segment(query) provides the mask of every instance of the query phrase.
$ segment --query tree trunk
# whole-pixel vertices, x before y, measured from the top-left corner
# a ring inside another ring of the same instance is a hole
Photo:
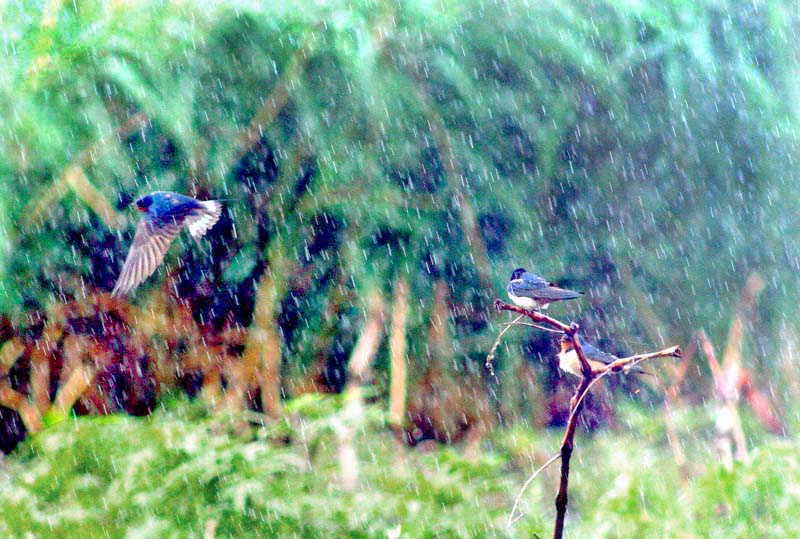
[[[234,368],[226,399],[228,407],[236,409],[243,409],[245,405],[245,398],[255,386],[260,386],[260,395],[264,413],[271,417],[278,417],[282,412],[281,393],[281,381],[282,337],[277,319],[280,302],[288,285],[288,277],[291,273],[293,265],[285,255],[280,247],[273,247],[268,258],[268,268],[258,283],[253,319],[247,338],[244,356]]]
[[[21,419],[29,434],[37,432],[41,430],[43,425],[41,415],[34,405],[28,400],[27,396],[13,389],[7,379],[0,381],[0,404],[15,411],[20,415]]]
[[[391,366],[390,393],[390,405],[389,422],[392,427],[401,428],[405,417],[407,385],[406,330],[408,312],[409,308],[409,293],[407,279],[401,276],[397,282],[394,292],[390,342],[390,362]]]
[[[352,490],[357,486],[359,474],[359,465],[354,443],[355,431],[355,426],[363,415],[363,401],[361,391],[361,384],[369,378],[370,367],[379,346],[381,339],[383,326],[383,299],[379,291],[375,290],[369,293],[367,317],[363,330],[351,355],[348,367],[348,382],[345,391],[345,405],[336,429],[339,441],[338,455],[342,485],[345,489]]]
[[[50,367],[50,358],[55,347],[63,332],[61,325],[49,324],[45,328],[41,336],[31,350],[30,358],[31,368],[30,382],[31,386],[31,397],[36,408],[42,413],[50,407],[50,382],[51,378]]]
[[[52,408],[54,412],[60,415],[67,415],[81,396],[90,386],[94,380],[98,369],[93,365],[84,364],[83,359],[88,353],[88,347],[81,336],[70,334],[65,337],[62,348],[63,363],[60,382],[60,387],[54,401]]]

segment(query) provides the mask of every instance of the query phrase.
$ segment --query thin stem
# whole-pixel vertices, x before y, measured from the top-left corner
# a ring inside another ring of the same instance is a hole
[[[534,322],[545,324],[560,330],[566,333],[569,333],[574,330],[569,326],[560,321],[536,311],[532,311],[508,304],[496,298],[494,305],[495,309],[499,311],[511,311],[528,317]]]
[[[565,332],[557,329],[553,329],[531,323],[519,322],[526,314],[521,314],[511,322],[506,323],[504,328],[500,332],[489,353],[486,358],[485,365],[491,376],[495,376],[493,368],[493,361],[495,357],[497,347],[499,346],[500,341],[506,332],[513,326],[524,326],[531,327],[545,331],[562,334]]]
[[[531,327],[544,331],[554,333],[560,334],[564,334],[562,330],[548,328],[543,326],[531,323],[525,322],[521,322],[513,323],[513,322],[508,325],[515,325]]]
[[[568,502],[569,462],[574,446],[574,437],[576,432],[579,415],[583,406],[585,397],[596,382],[610,373],[620,371],[624,367],[632,367],[644,361],[655,358],[671,356],[680,357],[680,348],[675,346],[657,352],[637,355],[619,359],[600,372],[593,372],[589,367],[589,375],[583,377],[571,401],[571,410],[564,438],[562,442],[560,453],[562,460],[560,485],[556,500],[556,521],[554,531],[554,539],[561,539],[563,535],[563,528]],[[582,348],[578,353],[579,357],[583,354]]]
[[[675,346],[651,353],[641,354],[619,359],[601,369],[594,371],[584,352],[578,334],[580,328],[578,324],[567,325],[537,311],[530,311],[496,299],[494,305],[496,310],[516,312],[520,315],[500,332],[486,360],[486,366],[493,375],[492,360],[501,339],[512,325],[537,325],[518,323],[522,316],[528,317],[535,323],[545,324],[569,336],[581,366],[581,380],[570,402],[570,413],[559,453],[548,461],[527,480],[517,497],[508,520],[510,526],[515,521],[514,516],[522,494],[532,480],[546,467],[560,457],[561,461],[561,471],[559,489],[555,500],[556,510],[556,517],[554,529],[554,539],[562,539],[568,503],[568,494],[570,463],[580,413],[584,405],[585,397],[595,383],[610,373],[616,373],[627,370],[645,360],[660,357],[681,357],[681,349]]]
[[[593,379],[592,374],[583,377],[571,401],[571,413],[560,449],[561,463],[561,472],[558,492],[555,500],[556,510],[556,517],[554,531],[554,539],[561,539],[563,535],[564,522],[568,504],[568,488],[571,456],[574,448],[574,438],[577,428],[578,418],[584,402],[582,398],[592,383]]]
[[[496,351],[502,338],[507,331],[520,320],[523,318],[524,314],[520,314],[517,318],[515,318],[512,322],[507,324],[500,332],[488,354],[485,363],[485,365],[491,376],[494,377],[495,373],[493,367],[493,361],[495,357]]]
[[[516,510],[525,491],[532,481],[545,469],[561,457],[561,453],[556,453],[536,470],[526,481],[521,488],[515,499],[511,512],[508,518],[507,526],[510,527],[523,516],[523,512],[515,519],[514,517]]]
[[[567,333],[570,337],[581,366],[581,372],[584,378],[593,378],[593,370],[583,350],[582,345],[578,336],[578,332],[579,326],[574,323],[570,325],[570,329]]]
[[[674,357],[678,358],[682,357],[681,349],[677,346],[673,346],[659,351],[645,354],[640,354],[618,359],[607,366],[602,372],[612,371],[617,372],[630,369],[635,365],[645,360],[661,357]]]

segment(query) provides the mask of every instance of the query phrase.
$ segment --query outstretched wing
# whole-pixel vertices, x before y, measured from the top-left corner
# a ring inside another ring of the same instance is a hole
[[[120,297],[136,287],[154,272],[163,259],[165,254],[171,243],[180,231],[182,225],[174,221],[163,224],[157,224],[146,217],[140,220],[135,233],[132,245],[126,259],[121,273],[111,294]]]

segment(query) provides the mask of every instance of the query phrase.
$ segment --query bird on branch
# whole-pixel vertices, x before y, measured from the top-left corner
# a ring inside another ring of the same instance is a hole
[[[508,295],[512,302],[518,306],[526,309],[543,310],[547,308],[549,304],[554,302],[575,299],[579,297],[584,293],[558,287],[539,276],[529,272],[524,268],[517,268],[512,273],[507,288]]]
[[[561,350],[558,354],[559,362],[559,368],[563,371],[578,376],[583,376],[580,361],[576,351],[571,337],[567,335],[562,335],[560,339],[560,346]],[[602,372],[606,366],[620,359],[619,357],[613,354],[605,352],[581,339],[580,344],[585,356],[594,372]],[[621,368],[623,373],[631,373],[652,375],[638,366],[630,366]]]

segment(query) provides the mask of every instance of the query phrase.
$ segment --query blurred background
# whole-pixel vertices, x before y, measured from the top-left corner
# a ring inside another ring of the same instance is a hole
[[[0,446],[7,454],[0,477],[7,500],[0,503],[0,529],[6,537],[245,537],[526,537],[550,534],[558,466],[540,476],[520,499],[524,517],[507,525],[512,504],[527,476],[557,450],[576,380],[557,371],[556,336],[524,325],[505,332],[490,373],[485,360],[498,334],[514,316],[491,309],[519,265],[586,296],[548,311],[559,320],[580,323],[587,339],[620,357],[680,344],[686,357],[649,362],[654,378],[610,377],[592,393],[578,436],[567,529],[575,537],[796,537],[800,532],[798,323],[800,194],[796,174],[800,96],[800,9],[789,1],[408,1],[224,2],[0,2],[0,314]],[[157,272],[126,299],[110,297],[139,216],[129,203],[157,189],[224,201],[223,218],[199,243],[180,237]]]

